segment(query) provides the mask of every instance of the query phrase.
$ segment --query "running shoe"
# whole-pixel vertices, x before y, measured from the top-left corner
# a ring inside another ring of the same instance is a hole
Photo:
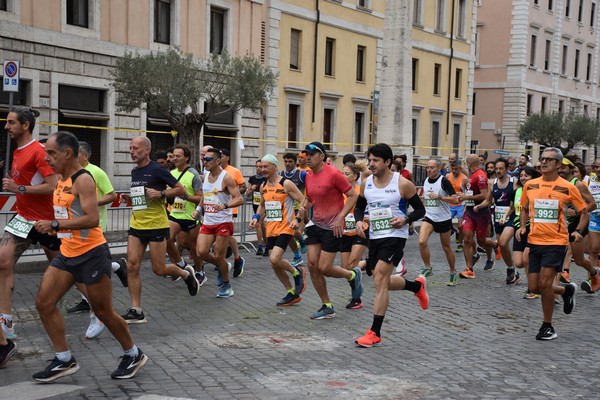
[[[7,339],[7,345],[0,345],[0,368],[4,368],[6,365],[9,359],[15,354],[17,350],[17,346],[16,343],[9,339]]]
[[[410,224],[409,225],[409,231],[408,231],[410,236],[414,235],[416,232],[412,223]]]
[[[226,257],[224,258],[230,258],[233,254],[233,252],[230,246],[228,246],[226,252]]]
[[[178,281],[182,278],[178,275],[173,275],[172,277],[171,275],[171,280],[174,281]],[[183,270],[185,270],[188,265],[186,262],[185,265],[182,267],[177,264],[175,264],[175,266]]]
[[[82,298],[80,302],[75,305],[71,307],[68,307],[67,310],[68,313],[72,313],[89,312],[91,308],[89,304],[86,300]]]
[[[245,261],[244,257],[240,257],[239,260],[234,260],[233,275],[234,279],[242,275],[244,271]]]
[[[577,287],[576,283],[571,282],[565,286],[565,292],[562,296],[564,304],[563,305],[563,310],[565,314],[570,314],[573,310],[575,306],[575,295]]]
[[[369,329],[366,333],[366,334],[361,337],[356,339],[355,342],[358,346],[368,348],[375,346],[377,346],[381,344],[381,338],[376,335],[376,333]]]
[[[74,357],[73,357],[68,361],[64,362],[55,357],[45,369],[41,371],[36,373],[32,377],[37,381],[46,383],[51,382],[62,377],[68,376],[76,373],[79,369],[79,367]]]
[[[520,275],[518,271],[517,271],[513,268],[509,268],[508,270],[507,268],[507,273],[506,284],[509,285],[516,285],[520,280]]]
[[[305,291],[306,287],[306,268],[302,267],[295,267],[296,269],[299,273],[295,278],[294,276],[295,293],[298,295],[302,294]]]
[[[484,270],[492,270],[494,266],[495,262],[493,260],[489,259],[487,259],[484,268]]]
[[[306,254],[307,252],[307,245],[304,239],[303,238],[299,241],[301,254]]]
[[[225,283],[221,285],[217,294],[216,297],[221,298],[226,298],[231,297],[235,294],[232,288],[230,283]]]
[[[267,249],[265,249],[263,253],[263,257],[269,257],[269,250]]]
[[[278,306],[290,306],[299,302],[302,300],[299,294],[292,294],[288,292],[284,298],[275,304]]]
[[[486,254],[486,250],[483,248],[479,246],[477,246],[476,251],[477,253]]]
[[[496,260],[501,260],[502,258],[501,250],[499,246],[500,245],[498,245],[495,250],[495,254]]]
[[[301,257],[294,257],[290,262],[290,263],[293,267],[297,267],[303,264],[304,262],[303,258]]]
[[[90,312],[90,323],[88,327],[85,335],[86,339],[93,339],[97,337],[103,332],[105,328],[105,324],[101,321],[98,318],[93,312]]]
[[[457,285],[458,275],[457,273],[450,273],[449,276],[449,281],[447,282],[447,286],[452,286],[452,287]]]
[[[346,306],[347,309],[359,309],[363,308],[363,304],[360,298],[358,299],[351,299],[351,300]]]
[[[148,357],[138,347],[138,356],[132,356],[124,355],[120,357],[120,362],[118,368],[111,375],[111,379],[128,379],[134,377],[137,372],[141,368],[147,363]]]
[[[463,251],[463,246],[462,244],[458,244],[455,251],[457,253],[462,253]]]
[[[7,322],[4,318],[0,318],[0,322],[2,325],[2,329],[4,334],[7,339],[9,339],[13,340],[17,338],[17,336],[14,331],[14,327],[15,325],[13,321],[12,320],[8,321]]]
[[[524,299],[537,299],[541,296],[540,295],[529,291],[528,289],[523,296]]]
[[[120,258],[115,261],[120,267],[115,272],[115,273],[120,280],[123,286],[124,287],[128,287],[128,279],[127,262],[124,258]]]
[[[428,277],[432,275],[432,268],[423,268],[421,271],[420,275],[425,276],[423,277]]]
[[[468,268],[463,271],[459,273],[459,277],[465,279],[475,279],[475,274],[473,270]]]
[[[205,272],[203,271],[198,271],[200,272],[195,272],[196,279],[198,280],[198,286],[200,287],[204,285],[207,281],[208,280]]]
[[[263,250],[262,246],[259,246],[257,251],[256,254],[258,256],[262,256],[263,254]]]
[[[404,258],[402,258],[399,264],[396,266],[395,271],[398,274],[403,277],[407,272],[406,265],[405,267],[406,262],[405,262]]]
[[[143,311],[139,312],[138,312],[132,308],[128,309],[126,314],[122,315],[122,317],[125,321],[126,323],[131,324],[137,324],[146,323],[148,319],[146,319]]]
[[[318,311],[313,314],[312,314],[310,318],[315,320],[330,319],[335,317],[335,312],[333,306],[329,307],[325,305],[323,305]]]
[[[536,340],[552,340],[558,337],[554,329],[551,325],[547,326],[543,325],[536,336]]]
[[[472,257],[472,263],[473,267],[475,266],[477,262],[481,259],[481,256],[477,253],[475,253]]]
[[[363,295],[362,274],[360,268],[356,267],[352,269],[355,273],[355,278],[350,281],[349,282],[350,285],[352,290],[352,295],[351,293],[352,298],[359,298]]]
[[[220,287],[223,285],[224,281],[223,277],[220,271],[217,266],[217,273],[216,280],[215,282],[216,286]],[[232,266],[230,262],[227,262],[228,266],[228,272],[231,273]]]
[[[185,280],[190,296],[196,296],[199,290],[199,283],[195,275],[195,272],[192,266],[186,264],[185,269],[189,274],[189,275]]]
[[[564,270],[559,274],[559,278],[560,282],[567,284],[571,282],[571,279],[569,274],[569,270]]]
[[[598,268],[596,268],[596,275],[595,275],[591,277],[591,281],[592,291],[596,292],[596,291],[600,290],[600,269]]]
[[[594,294],[594,292],[592,289],[592,280],[590,279],[589,279],[582,281],[582,283],[580,284],[580,288],[584,291],[589,294]]]
[[[427,281],[425,277],[423,276],[420,276],[414,280],[421,283],[421,287],[418,292],[415,293],[415,295],[418,299],[420,305],[423,310],[427,309],[429,305],[429,294],[428,296],[426,285],[427,287]]]

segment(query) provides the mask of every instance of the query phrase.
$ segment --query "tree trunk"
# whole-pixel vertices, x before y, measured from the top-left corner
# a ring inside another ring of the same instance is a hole
[[[190,165],[200,171],[201,165],[199,161],[200,139],[201,130],[204,123],[202,116],[199,114],[191,113],[183,116],[176,117],[174,116],[169,118],[171,126],[177,131],[177,143],[187,145],[190,149],[191,152]]]

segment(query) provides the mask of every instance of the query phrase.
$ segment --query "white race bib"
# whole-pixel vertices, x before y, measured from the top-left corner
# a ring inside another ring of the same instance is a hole
[[[553,224],[558,223],[559,209],[559,200],[553,199],[534,199],[534,214],[533,218],[534,222],[539,223],[548,223]]]
[[[344,234],[348,233],[352,233],[356,232],[356,221],[353,213],[349,213],[345,218]]]
[[[69,219],[68,210],[66,207],[59,206],[53,205],[54,211],[54,216],[56,220],[67,220]],[[70,230],[61,230],[57,232],[57,237],[61,239],[65,238],[69,239],[73,237],[72,235],[72,231]]]
[[[217,204],[218,204],[218,200],[216,196],[212,194],[208,195],[204,196],[203,206],[205,214],[215,214],[219,212],[216,208]]]
[[[465,206],[474,206],[475,204],[473,200],[465,200],[464,203]],[[465,195],[470,196],[474,195],[472,190],[467,190],[466,192],[465,190]]]
[[[393,230],[392,224],[392,220],[393,214],[390,206],[386,206],[384,207],[369,209],[370,223],[371,228],[374,233],[383,234],[391,233]]]
[[[253,194],[253,205],[260,205],[261,197],[261,193],[258,191],[254,191]]]
[[[14,218],[12,218],[6,226],[4,230],[16,236],[23,238],[27,238],[28,234],[33,228],[36,221],[30,220],[32,221],[26,219],[17,213]]]
[[[497,222],[499,222],[504,216],[508,210],[510,208],[507,206],[495,206],[494,215],[496,223]]]
[[[280,202],[276,201],[265,201],[265,221],[270,222],[278,222],[282,221],[282,206]]]
[[[132,210],[143,210],[147,209],[147,203],[145,194],[145,190],[144,186],[130,187],[130,193],[132,204]]]

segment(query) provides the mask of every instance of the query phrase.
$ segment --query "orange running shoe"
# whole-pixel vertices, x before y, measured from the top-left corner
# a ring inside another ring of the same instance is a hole
[[[369,329],[364,336],[361,337],[355,340],[355,344],[356,344],[361,347],[369,348],[375,346],[377,346],[381,344],[381,338],[377,336],[375,332]]]
[[[566,283],[567,284],[571,282],[571,279],[568,270],[564,270],[564,271],[560,273],[559,279],[562,283]]]
[[[420,282],[422,286],[421,287],[419,291],[415,293],[415,295],[418,299],[420,305],[423,310],[427,309],[429,305],[429,298],[426,287],[427,285],[427,281],[425,277],[421,275],[419,277],[415,279],[415,281]]]
[[[475,274],[473,270],[468,268],[463,271],[459,273],[460,278],[467,279],[475,279]]]
[[[500,245],[498,245],[495,250],[496,256],[496,260],[501,260],[502,258],[501,250],[499,246]]]

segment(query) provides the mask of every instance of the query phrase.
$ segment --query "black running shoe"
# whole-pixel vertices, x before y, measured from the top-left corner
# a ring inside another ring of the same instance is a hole
[[[123,286],[124,287],[128,287],[127,261],[123,258],[121,258],[115,261],[115,262],[119,264],[120,268],[115,271],[115,273],[120,280]]]
[[[131,308],[126,311],[128,312],[121,316],[125,321],[126,323],[131,324],[137,324],[146,323],[147,321],[143,312],[143,311],[139,312],[139,313],[135,310]]]
[[[138,349],[138,356],[136,357],[124,355],[125,356],[120,357],[121,362],[119,364],[118,368],[111,375],[111,379],[128,379],[134,377],[138,370],[144,366],[148,362],[148,357],[143,353],[141,349]]]
[[[67,312],[70,313],[90,312],[90,306],[88,302],[84,299],[82,298],[80,302],[77,304],[71,307],[67,308]]]
[[[192,266],[188,265],[186,265],[185,270],[190,273],[189,274],[188,278],[185,279],[185,282],[188,288],[189,294],[192,296],[196,296],[199,290],[199,283],[195,275],[195,272]]]
[[[261,247],[260,246],[257,250],[256,255],[258,256],[262,256],[263,254],[263,248]]]
[[[47,367],[42,371],[36,373],[32,376],[36,381],[45,383],[53,381],[62,377],[68,376],[76,373],[80,369],[74,357],[71,357],[70,361],[64,362],[55,357]]]
[[[242,275],[244,271],[245,261],[244,257],[240,257],[239,261],[235,260],[234,261],[233,273],[233,277],[236,278]]]
[[[536,336],[536,340],[552,340],[558,337],[554,329],[551,325],[545,326],[543,324]]]
[[[1,344],[0,347],[0,368],[4,368],[9,359],[16,353],[17,349],[16,343],[9,339],[7,339],[7,345],[2,346]]]
[[[226,254],[226,258],[228,258],[232,256],[233,252],[230,246],[228,246],[227,249]]]
[[[359,309],[363,307],[363,304],[360,298],[358,299],[351,299],[351,300],[346,306],[347,309]]]
[[[575,294],[577,286],[575,283],[571,282],[565,286],[565,292],[562,296],[564,304],[563,305],[563,309],[565,314],[570,314],[573,310],[575,306]]]

